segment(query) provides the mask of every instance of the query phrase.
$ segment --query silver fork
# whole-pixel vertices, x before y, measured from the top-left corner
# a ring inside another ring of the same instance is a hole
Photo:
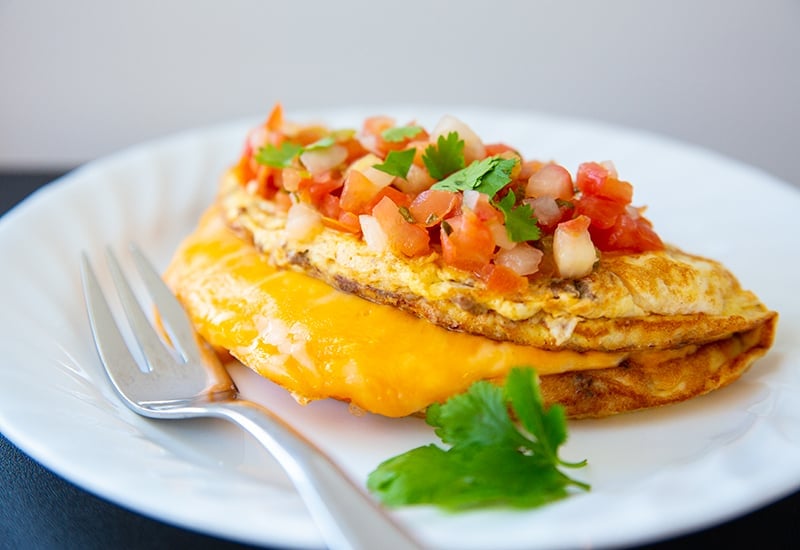
[[[138,248],[132,245],[131,252],[142,280],[152,299],[173,349],[167,346],[150,323],[113,253],[108,249],[107,258],[110,272],[126,316],[146,364],[146,369],[142,369],[127,346],[86,255],[82,255],[82,278],[89,321],[99,356],[110,381],[122,401],[137,414],[156,419],[181,419],[204,416],[228,419],[246,430],[274,456],[290,477],[328,545],[335,549],[420,548],[417,542],[376,503],[344,474],[342,470],[309,441],[267,409],[255,403],[239,398],[237,388],[225,369],[210,349],[196,334],[182,306]]]

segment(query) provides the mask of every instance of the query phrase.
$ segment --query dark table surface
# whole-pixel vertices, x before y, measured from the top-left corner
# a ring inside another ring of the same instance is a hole
[[[189,548],[240,549],[252,547],[203,535],[141,516],[89,493],[54,474],[23,453],[11,442],[0,434],[0,549],[78,548],[88,550],[114,548]],[[800,491],[775,503],[739,518],[709,529],[649,546],[651,548],[741,546],[748,541],[756,539],[761,547],[795,546],[800,530]],[[0,216],[39,187],[57,178],[64,171],[50,172],[0,172]]]

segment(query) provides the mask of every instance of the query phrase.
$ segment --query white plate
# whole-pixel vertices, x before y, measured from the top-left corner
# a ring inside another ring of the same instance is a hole
[[[549,548],[639,543],[702,528],[758,507],[800,488],[800,346],[792,336],[800,333],[800,300],[796,285],[800,192],[753,169],[706,152],[647,135],[584,122],[509,111],[453,109],[488,141],[503,141],[518,147],[529,157],[559,160],[574,170],[580,161],[614,159],[622,177],[635,183],[635,204],[650,204],[648,213],[662,237],[689,250],[722,260],[771,307],[782,314],[775,348],[735,385],[684,404],[604,420],[572,422],[565,459],[588,459],[590,466],[578,474],[593,485],[592,491],[538,510],[519,512],[499,510],[450,515],[425,507],[396,512],[426,542],[441,548]],[[102,250],[107,243],[118,249],[135,239],[162,268],[215,193],[217,177],[238,155],[249,121],[164,139],[88,165],[34,195],[0,221],[2,317],[0,321],[0,431],[50,469],[90,491],[152,517],[211,534],[261,545],[320,546],[322,541],[278,465],[237,429],[221,422],[154,423],[136,416],[120,405],[102,375],[87,326],[80,287],[78,257],[84,249],[101,269]],[[360,482],[383,459],[433,439],[429,428],[419,419],[391,420],[372,416],[352,417],[344,404],[325,401],[300,408],[280,389],[240,368],[234,373],[244,394],[283,411],[305,434],[329,452]],[[395,108],[311,113],[336,127],[353,126],[369,114],[390,113],[405,121],[416,117],[430,128],[444,110]],[[292,119],[308,121],[310,114],[295,114]]]

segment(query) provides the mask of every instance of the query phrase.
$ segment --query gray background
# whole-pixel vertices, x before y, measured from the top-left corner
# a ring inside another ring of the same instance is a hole
[[[800,4],[797,0],[551,1],[492,0],[371,2],[365,0],[311,1],[204,1],[0,0],[0,169],[71,167],[139,142],[178,131],[247,116],[263,116],[277,99],[290,111],[358,104],[450,104],[517,108],[591,119],[647,130],[693,143],[756,166],[800,186],[796,163],[800,141],[800,117],[796,103],[800,93]]]

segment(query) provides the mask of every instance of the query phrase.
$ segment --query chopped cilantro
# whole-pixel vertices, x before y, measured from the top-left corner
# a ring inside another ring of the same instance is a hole
[[[336,142],[335,137],[331,135],[322,138],[311,144],[304,146],[294,143],[285,140],[279,147],[269,144],[259,149],[254,159],[261,164],[277,168],[286,168],[291,166],[295,158],[299,156],[304,152],[318,150],[333,146]]]
[[[541,231],[537,224],[537,220],[530,205],[524,204],[515,207],[516,197],[511,189],[502,199],[493,203],[504,214],[506,231],[510,240],[514,242],[537,240],[541,237]]]
[[[451,132],[446,136],[439,136],[436,145],[429,145],[425,150],[423,157],[423,161],[427,168],[430,175],[436,180],[441,180],[454,173],[464,168],[465,164],[464,155],[464,141],[460,139],[457,132]]]
[[[380,134],[382,139],[387,142],[392,142],[396,143],[415,137],[423,131],[422,127],[415,125],[408,126],[392,127],[385,130]]]
[[[416,221],[414,217],[408,208],[404,206],[402,206],[398,208],[399,212],[406,222],[410,223],[416,223]]]
[[[508,159],[498,156],[493,156],[472,163],[467,167],[456,172],[431,186],[431,189],[436,189],[452,191],[476,190],[492,197],[501,189],[511,181],[511,172],[518,161],[512,158]]]
[[[556,204],[560,207],[570,208],[574,208],[574,203],[571,201],[558,198],[556,200]]]
[[[484,506],[536,507],[568,496],[570,486],[588,491],[589,485],[571,478],[562,472],[559,467],[581,468],[587,462],[567,463],[559,458],[558,449],[567,439],[566,422],[563,407],[555,405],[545,409],[534,371],[530,368],[518,367],[511,370],[503,388],[486,381],[477,382],[465,393],[450,399],[442,405],[434,404],[428,408],[427,420],[448,449],[433,444],[417,448],[383,462],[368,477],[367,486],[388,506],[431,504],[452,510],[466,509]],[[519,422],[513,422],[510,408]]]
[[[384,163],[374,165],[374,168],[391,175],[405,179],[407,175],[416,153],[414,148],[401,151],[390,151],[385,159]]]
[[[269,144],[259,149],[254,159],[261,164],[277,168],[285,168],[291,166],[294,158],[301,154],[304,149],[301,145],[289,142],[283,142],[279,147]]]
[[[327,136],[320,139],[315,142],[304,147],[303,152],[328,148],[334,145],[336,142],[333,136]]]

